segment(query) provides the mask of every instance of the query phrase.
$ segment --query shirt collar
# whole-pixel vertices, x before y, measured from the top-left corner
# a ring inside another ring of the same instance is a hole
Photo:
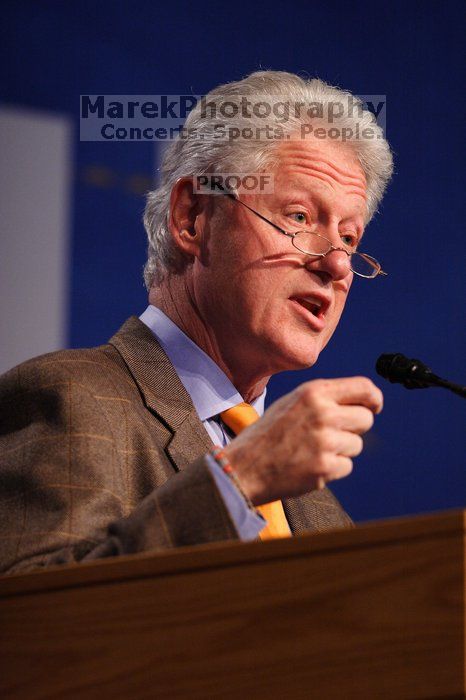
[[[232,407],[244,401],[242,397],[225,374],[211,358],[200,348],[170,319],[157,307],[150,305],[139,318],[152,332],[157,339],[173,365],[180,379],[191,398],[201,421],[207,420]],[[266,388],[263,393],[251,403],[259,414],[263,416]]]

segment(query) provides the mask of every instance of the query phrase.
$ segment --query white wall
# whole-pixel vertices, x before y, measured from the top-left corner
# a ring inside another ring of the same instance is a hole
[[[63,347],[66,343],[67,287],[70,220],[72,130],[69,120],[52,114],[0,106],[0,373],[30,357]]]

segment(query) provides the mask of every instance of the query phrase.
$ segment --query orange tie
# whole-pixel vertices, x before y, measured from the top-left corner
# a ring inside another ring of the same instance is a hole
[[[283,508],[281,501],[277,501],[262,505],[257,508],[267,522],[267,526],[260,532],[260,539],[264,540],[282,537],[290,537],[291,533]],[[252,405],[243,402],[221,413],[220,416],[226,425],[237,435],[245,428],[259,419],[259,415]]]

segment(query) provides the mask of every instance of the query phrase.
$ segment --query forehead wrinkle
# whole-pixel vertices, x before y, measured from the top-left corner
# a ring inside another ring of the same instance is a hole
[[[346,194],[353,194],[362,197],[366,202],[366,188],[362,185],[360,180],[356,179],[352,179],[348,181],[342,181],[323,171],[318,168],[308,167],[305,168],[301,166],[292,168],[288,163],[287,166],[282,170],[282,174],[286,172],[288,169],[292,170],[292,175],[302,174],[308,176],[312,176],[314,180],[318,180],[334,189],[335,189],[335,182],[346,190]],[[302,182],[298,184],[302,186]]]
[[[348,194],[352,195],[361,196],[366,202],[367,197],[366,196],[366,191],[364,188],[360,188],[358,189],[348,190]]]
[[[299,168],[303,173],[308,169],[312,171],[320,171],[330,176],[340,184],[345,185],[359,185],[363,182],[365,186],[365,178],[363,174],[357,175],[350,174],[337,167],[332,163],[322,158],[316,159],[305,154],[301,154],[291,158],[284,166],[286,168],[294,167]]]
[[[353,151],[348,147],[344,145],[339,147],[333,143],[328,145],[327,149],[328,157],[326,157],[326,153],[322,153],[322,146],[325,144],[319,143],[319,147],[314,147],[310,146],[309,142],[306,142],[307,148],[303,150],[303,142],[296,143],[294,139],[293,141],[283,143],[279,151],[279,153],[284,161],[288,156],[293,163],[295,160],[319,162],[326,164],[332,170],[343,177],[359,179],[358,177],[348,173],[348,171],[336,165],[332,159],[332,153],[337,155],[340,159],[346,155],[351,157],[352,162],[349,167],[356,165],[360,170],[365,181],[365,176],[359,161]]]

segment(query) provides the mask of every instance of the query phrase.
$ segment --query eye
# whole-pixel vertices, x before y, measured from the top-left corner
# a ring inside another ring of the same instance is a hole
[[[307,215],[303,212],[294,212],[289,214],[288,213],[288,217],[292,218],[295,222],[301,225],[305,225],[308,223],[308,219]]]
[[[348,232],[341,235],[341,239],[343,243],[346,247],[351,249],[356,250],[357,247],[359,242],[358,237],[355,233]]]

